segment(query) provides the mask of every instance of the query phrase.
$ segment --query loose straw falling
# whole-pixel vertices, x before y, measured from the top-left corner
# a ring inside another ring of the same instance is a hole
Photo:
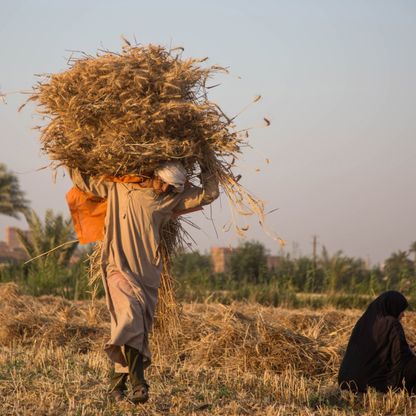
[[[24,263],[25,265],[37,259],[47,255],[67,245],[77,243],[79,239],[75,239],[61,244],[35,257],[28,260]]]

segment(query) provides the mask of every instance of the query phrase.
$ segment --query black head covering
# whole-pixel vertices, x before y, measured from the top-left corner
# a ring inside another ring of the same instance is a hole
[[[408,302],[402,294],[396,291],[389,291],[382,294],[370,304],[353,329],[339,373],[338,380],[342,387],[348,385],[357,391],[365,391],[369,385],[381,391],[385,391],[390,387],[399,387],[402,377],[403,367],[414,357],[406,341],[403,329],[398,319],[399,315],[408,307]]]
[[[368,307],[363,317],[367,315],[375,318],[376,316],[381,317],[391,316],[397,319],[402,312],[409,306],[408,302],[404,296],[400,292],[394,291],[387,291],[382,294],[371,303]]]

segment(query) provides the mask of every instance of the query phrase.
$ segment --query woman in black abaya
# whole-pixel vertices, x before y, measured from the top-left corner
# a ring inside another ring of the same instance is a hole
[[[407,300],[401,293],[394,291],[389,291],[382,294],[370,304],[365,312],[356,324],[352,332],[338,375],[338,381],[341,388],[364,393],[370,386],[381,392],[385,392],[389,389],[404,388],[410,392],[416,389],[416,358],[408,344],[400,321],[404,311],[408,306]]]

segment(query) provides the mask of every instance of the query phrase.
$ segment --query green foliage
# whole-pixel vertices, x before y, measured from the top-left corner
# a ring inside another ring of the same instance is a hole
[[[180,252],[176,257],[172,267],[173,273],[178,276],[185,274],[198,274],[202,273],[209,272],[211,267],[210,257],[206,255],[203,255],[198,252],[190,252],[192,253]]]
[[[17,218],[19,213],[24,213],[27,211],[29,203],[25,196],[24,192],[20,188],[18,180],[15,174],[7,170],[6,165],[0,163],[0,214],[1,214]]]
[[[55,215],[52,210],[47,210],[43,223],[34,210],[30,210],[26,215],[26,220],[29,226],[29,232],[18,231],[19,238],[30,258],[34,258],[41,256],[35,261],[37,266],[42,267],[47,264],[56,264],[63,267],[67,267],[78,245],[72,225],[71,220],[64,220],[62,214]],[[53,250],[60,246],[59,250]]]
[[[385,262],[385,267],[377,266],[368,268],[362,259],[347,256],[340,251],[330,255],[324,247],[320,256],[292,258],[289,254],[278,256],[272,269],[267,268],[267,251],[260,242],[244,242],[232,252],[228,262],[228,269],[222,273],[213,273],[210,255],[194,252],[181,252],[173,259],[172,266],[173,275],[176,279],[176,294],[179,300],[187,302],[198,302],[213,301],[228,304],[234,301],[247,301],[272,306],[319,308],[330,306],[338,308],[364,308],[371,299],[381,292],[391,289],[399,290],[411,299],[416,299],[416,275],[415,262],[409,258],[416,244],[412,244],[409,252],[401,251],[392,254]],[[12,264],[0,266],[0,281],[16,281],[32,295],[53,294],[72,299],[89,298],[87,251],[79,253],[79,259],[74,262],[77,244],[68,244],[26,265],[20,264]],[[43,222],[33,211],[26,216],[30,227],[30,234],[20,233],[22,241],[30,257],[35,257],[75,238],[71,224],[60,215],[56,215],[51,211],[47,212]]]
[[[320,263],[320,267],[323,271],[326,279],[326,287],[331,293],[335,293],[340,290],[351,289],[356,289],[356,286],[359,285],[368,278],[368,272],[362,259],[357,259],[346,256],[340,250],[330,257],[327,252],[324,246]]]
[[[404,251],[399,251],[392,254],[385,262],[384,271],[386,275],[386,280],[392,288],[394,287],[402,291],[408,289],[412,284],[412,280],[414,280],[415,272],[415,266],[413,262],[408,258],[408,253]]]
[[[241,281],[250,282],[256,284],[267,280],[266,251],[263,245],[258,242],[246,242],[239,246],[236,250],[232,252],[230,260],[230,271],[232,278]]]
[[[0,281],[16,281],[31,294],[37,296],[47,294],[59,295],[71,299],[88,298],[88,265],[86,259],[87,251],[77,252],[78,243],[75,238],[74,232],[70,220],[65,220],[61,214],[54,214],[50,209],[46,213],[43,222],[33,210],[25,214],[29,227],[29,232],[18,231],[19,237],[31,261],[26,264],[13,264],[4,266],[0,271]]]
[[[78,260],[66,267],[60,265],[55,261],[48,261],[41,264],[31,263],[25,265],[24,263],[14,263],[2,265],[0,269],[0,282],[6,282],[13,281],[19,284],[28,294],[36,296],[45,295],[52,295],[61,296],[73,300],[90,298],[90,289],[88,285],[88,272],[87,251],[79,252],[80,256]]]
[[[208,256],[197,253],[180,253],[174,260],[173,271],[178,283],[177,295],[182,301],[215,301],[228,304],[234,301],[251,301],[272,306],[301,307],[318,308],[330,305],[337,308],[355,307],[362,308],[376,295],[386,290],[393,289],[399,290],[407,296],[416,298],[416,280],[414,262],[409,259],[406,252],[395,253],[387,260],[384,270],[380,265],[369,269],[363,259],[346,256],[341,250],[331,255],[323,248],[321,255],[314,258],[304,256],[292,259],[290,255],[282,255],[278,257],[272,270],[267,269],[267,252],[259,242],[246,242],[238,247],[231,255],[228,270],[223,273],[213,273]]]

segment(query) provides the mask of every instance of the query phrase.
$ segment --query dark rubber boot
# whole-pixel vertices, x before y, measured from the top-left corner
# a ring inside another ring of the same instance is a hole
[[[131,396],[131,400],[135,403],[144,403],[148,401],[149,397],[149,386],[147,383],[143,383],[138,385],[133,388],[133,391]]]
[[[138,350],[127,345],[125,345],[125,354],[129,370],[129,377],[131,384],[132,388],[132,392],[131,399],[134,403],[145,403],[149,398],[149,386],[146,381],[144,377],[144,373],[143,356]]]
[[[126,383],[128,375],[127,373],[114,373],[110,381],[109,394],[114,401],[119,402],[124,400],[126,396],[127,388]]]

